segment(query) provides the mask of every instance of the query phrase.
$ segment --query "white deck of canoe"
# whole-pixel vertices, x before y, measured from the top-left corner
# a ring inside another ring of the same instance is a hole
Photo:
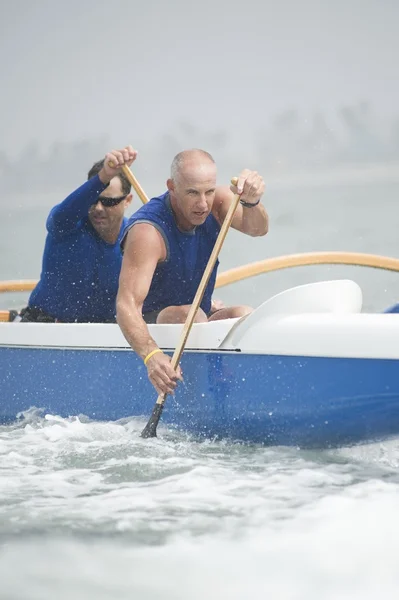
[[[338,357],[347,358],[372,358],[399,359],[399,314],[371,314],[361,313],[362,303],[362,293],[360,287],[352,280],[333,280],[308,284],[289,289],[265,301],[249,317],[193,325],[186,346],[186,350],[207,351],[240,351],[247,354]],[[47,324],[25,323],[0,323],[0,347],[99,350],[112,350],[131,351],[117,324]],[[165,350],[173,350],[179,342],[183,325],[150,325],[149,330],[158,345]]]

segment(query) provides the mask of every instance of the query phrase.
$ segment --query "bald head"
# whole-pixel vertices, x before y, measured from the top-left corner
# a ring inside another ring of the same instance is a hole
[[[198,149],[182,151],[174,157],[171,167],[171,177],[167,180],[167,184],[172,208],[179,227],[184,230],[189,230],[204,223],[211,211],[215,197],[217,173],[215,161],[208,152]]]
[[[199,149],[191,149],[189,150],[185,150],[177,154],[174,158],[171,165],[171,174],[170,176],[173,182],[177,183],[182,175],[185,176],[194,171],[199,172],[202,170],[209,170],[210,166],[216,172],[216,165],[212,156],[206,151]]]

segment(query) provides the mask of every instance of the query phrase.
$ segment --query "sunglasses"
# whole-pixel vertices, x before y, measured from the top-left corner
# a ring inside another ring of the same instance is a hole
[[[98,197],[96,203],[99,201],[105,207],[110,207],[115,206],[121,203],[126,197],[126,195],[118,197],[111,198],[113,197],[108,197],[100,196]]]

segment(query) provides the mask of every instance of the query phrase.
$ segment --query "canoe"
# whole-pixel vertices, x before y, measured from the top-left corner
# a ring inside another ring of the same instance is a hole
[[[323,448],[382,440],[399,434],[399,319],[396,314],[362,313],[362,290],[354,280],[342,279],[311,283],[290,288],[264,301],[248,317],[193,325],[181,363],[185,378],[174,397],[168,397],[161,421],[167,426],[187,432],[199,439],[226,439],[247,443]],[[118,326],[111,324],[50,324],[1,322],[0,327],[0,373],[1,391],[0,420],[4,423],[20,418],[31,409],[66,417],[80,415],[97,420],[116,420],[129,417],[149,418],[156,396],[143,363],[129,347]],[[149,325],[150,333],[165,352],[172,354],[180,336],[182,325]],[[399,269],[399,260],[389,259],[394,262],[382,268]]]

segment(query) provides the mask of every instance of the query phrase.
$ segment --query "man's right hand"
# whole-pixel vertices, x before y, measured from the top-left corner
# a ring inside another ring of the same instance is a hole
[[[179,365],[175,372],[171,365],[171,358],[162,352],[157,352],[148,360],[147,365],[148,377],[159,395],[173,394],[177,386],[177,380],[183,381],[182,373]]]
[[[115,177],[123,165],[130,166],[136,159],[138,152],[130,145],[120,150],[113,150],[107,153],[104,160],[104,165],[99,173],[100,180],[105,184],[110,182],[113,177]]]

